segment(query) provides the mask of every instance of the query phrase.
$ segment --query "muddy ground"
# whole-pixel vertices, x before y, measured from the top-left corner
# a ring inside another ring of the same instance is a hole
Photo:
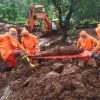
[[[89,68],[85,66],[84,67],[76,66],[72,61],[65,59],[67,60],[52,60],[44,61],[40,66],[33,70],[30,69],[29,66],[22,65],[20,64],[17,69],[16,72],[9,73],[5,73],[1,74],[0,72],[0,94],[1,98],[4,96],[6,97],[7,95],[7,99],[6,100],[100,100],[100,70],[99,66],[96,68]],[[7,91],[6,95],[5,95],[5,91]],[[7,90],[8,86],[10,88]],[[7,94],[7,93],[9,93],[8,97]],[[6,99],[3,99],[4,100]]]
[[[68,59],[56,59],[54,60],[46,60],[41,63],[38,67],[33,70],[27,65],[24,64],[20,62],[17,64],[16,71],[4,73],[0,73],[0,100],[100,100],[100,67],[98,66],[94,68],[95,67],[89,67],[78,65],[76,64],[76,60]],[[59,39],[56,39],[52,41],[47,42],[49,43],[48,48],[51,48],[55,46],[56,45],[60,45],[59,43]],[[92,34],[94,33],[94,29],[87,29],[87,31],[88,31]],[[1,61],[0,59],[0,67],[2,67],[6,64]],[[77,38],[77,36],[69,38],[70,43],[74,41],[70,40],[72,38]],[[61,43],[61,45],[65,45],[68,43]]]

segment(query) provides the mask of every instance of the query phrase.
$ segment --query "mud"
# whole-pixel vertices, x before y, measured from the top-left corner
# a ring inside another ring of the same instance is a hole
[[[21,65],[17,67],[19,67],[15,73],[6,73],[2,74],[2,75],[0,83],[2,88],[0,88],[0,97],[3,95],[4,91],[3,89],[8,86],[10,86],[11,91],[12,91],[7,100],[100,100],[100,69],[99,67],[95,68],[89,68],[84,66],[84,68],[82,68],[71,63],[70,62],[69,60],[50,60],[46,61],[37,68],[33,70],[30,70],[29,66]]]
[[[23,64],[20,60],[15,69],[17,69],[15,71],[3,73],[0,73],[0,100],[2,100],[3,97],[4,99],[5,100],[100,100],[100,68],[99,66],[95,67],[97,68],[84,66],[82,67],[77,65],[77,64],[76,60],[72,59],[66,59],[64,60],[58,59],[54,60],[45,60],[41,63],[39,67],[37,67],[33,70],[28,66]],[[58,42],[56,39],[56,42],[52,42],[51,46],[48,47],[51,48],[55,46],[55,44],[60,45],[59,43],[59,39]],[[0,58],[0,67],[6,66],[5,65],[5,64]],[[67,44],[63,44],[61,45],[65,45]],[[80,62],[81,62],[80,58],[79,61]],[[76,35],[75,39],[77,37]],[[8,90],[8,95],[7,93]],[[7,94],[6,96],[4,95]]]

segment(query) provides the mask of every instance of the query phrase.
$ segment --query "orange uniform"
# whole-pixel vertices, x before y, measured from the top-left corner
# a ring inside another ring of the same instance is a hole
[[[16,58],[14,56],[14,51],[15,49],[24,50],[24,47],[18,42],[17,38],[11,38],[9,34],[9,32],[18,32],[15,30],[17,29],[11,28],[10,31],[5,34],[5,35],[0,38],[0,42],[1,42],[0,46],[0,50],[1,56],[3,59],[3,60],[8,62],[9,64],[9,66],[15,65],[16,63]]]
[[[85,39],[78,38],[80,39],[78,40],[77,45],[82,47],[86,50],[93,50],[95,45],[96,45],[97,42],[95,41],[97,40],[92,37],[89,36]]]
[[[97,43],[97,48],[100,48],[100,27],[99,25],[96,29],[96,32],[99,38],[98,42]]]
[[[77,47],[81,47],[85,50],[89,50],[89,51],[93,50],[97,43],[97,40],[91,36],[86,33],[86,31],[81,31],[80,34],[80,38],[79,38],[77,43]],[[83,60],[88,61],[90,59],[88,57],[84,57]]]
[[[100,26],[98,26],[95,31],[96,31],[97,34],[100,40]]]
[[[97,44],[97,40],[91,36],[89,35],[84,31],[83,31],[79,34],[82,35],[86,34],[86,38],[82,38],[80,37],[77,43],[78,48],[79,47],[82,47],[86,50],[93,50],[95,45]]]
[[[29,32],[25,29],[24,29],[21,34],[22,34],[22,38],[21,41],[22,45],[25,47],[27,54],[33,54],[40,51],[40,49],[38,47],[36,50],[36,45],[37,47],[39,43],[35,35],[29,34]],[[27,37],[24,37],[23,35],[27,35]]]

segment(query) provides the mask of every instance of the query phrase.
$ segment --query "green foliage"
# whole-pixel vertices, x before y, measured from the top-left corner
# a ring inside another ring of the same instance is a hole
[[[1,4],[0,5],[0,17],[1,17],[5,18],[6,12],[5,6]]]
[[[91,20],[89,19],[94,20],[92,19],[100,20],[100,0],[81,0],[81,3],[80,1],[79,6],[78,4],[74,12],[74,18],[76,18],[78,20],[85,20],[83,19]]]
[[[21,23],[24,24],[26,23],[27,19],[22,17],[19,17],[14,20],[10,20],[10,21],[6,18],[5,17],[4,21],[17,24]]]
[[[46,11],[48,14],[50,19],[53,20],[51,19],[56,19],[58,17],[60,19],[62,15],[63,16],[67,16],[67,15],[69,11],[70,6],[72,6],[73,10],[73,12],[71,18],[73,18],[75,20],[83,20],[87,19],[88,21],[91,20],[100,20],[100,0],[0,0],[0,18],[7,19],[10,21],[16,21],[16,19],[22,18],[22,17],[26,19],[27,17],[28,19],[29,10],[29,6],[32,4],[40,4],[45,6],[46,10]],[[61,16],[60,15],[59,17],[59,13],[61,13]],[[54,4],[55,1],[55,6]]]
[[[13,20],[14,21],[18,16],[18,9],[16,4],[15,3],[15,2],[12,3],[7,1],[2,4],[0,4],[0,16],[4,17],[2,18],[6,18],[10,21]]]
[[[76,27],[72,27],[69,32],[70,35],[75,35],[76,33]]]
[[[15,22],[16,23],[23,23],[23,24],[28,20],[26,18],[20,17],[16,19]]]
[[[69,32],[70,35],[75,35],[77,31],[76,26],[77,26],[77,22],[72,22],[71,25]]]

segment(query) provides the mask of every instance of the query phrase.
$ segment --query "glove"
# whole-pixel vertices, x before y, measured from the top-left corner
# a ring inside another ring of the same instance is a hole
[[[30,59],[26,56],[28,55],[23,55],[25,56],[21,56],[23,57],[21,58],[25,65],[26,64],[30,64]]]

